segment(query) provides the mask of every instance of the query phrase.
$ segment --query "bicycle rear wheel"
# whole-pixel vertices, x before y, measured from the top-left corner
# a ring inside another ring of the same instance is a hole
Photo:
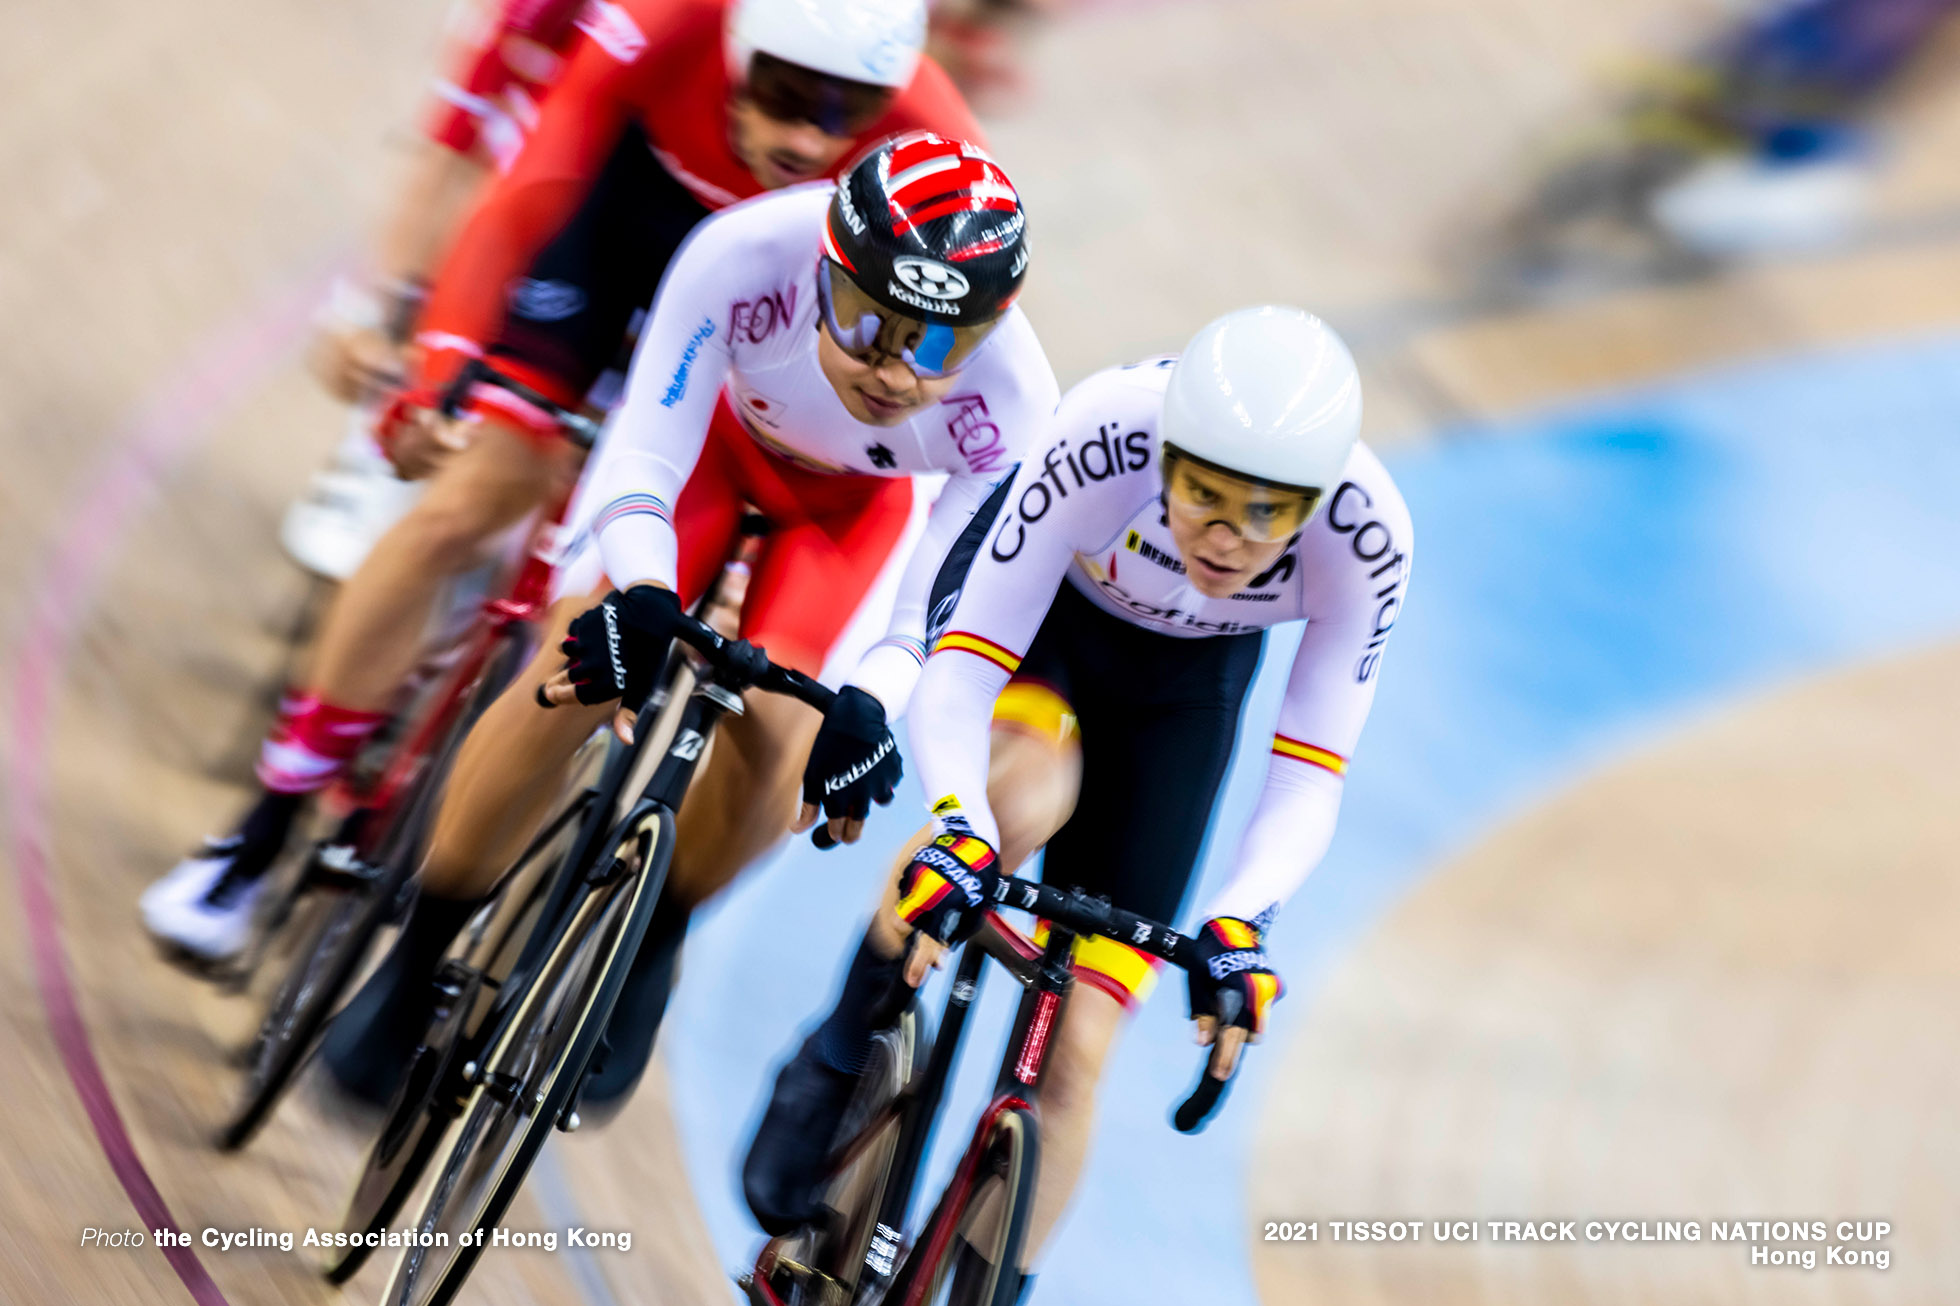
[[[460,1291],[486,1240],[514,1199],[536,1157],[570,1103],[604,1031],[663,884],[673,845],[672,817],[664,808],[650,804],[633,813],[595,866],[597,882],[570,917],[493,1048],[484,1059],[461,1115],[445,1137],[441,1162],[421,1197],[412,1228],[414,1245],[403,1250],[382,1300],[392,1306],[443,1306]]]
[[[423,762],[363,861],[353,859],[351,849],[335,849],[349,858],[347,866],[325,866],[318,851],[303,871],[298,900],[284,924],[287,933],[301,941],[291,954],[293,960],[269,1004],[252,1046],[238,1104],[217,1133],[217,1147],[229,1151],[242,1147],[256,1133],[314,1050],[330,1014],[339,1007],[384,923],[397,919],[407,900],[412,874],[451,762],[470,726],[517,673],[525,652],[522,638],[500,635],[439,749]]]
[[[908,1306],[1015,1306],[1021,1287],[1020,1262],[1031,1212],[1038,1165],[1038,1128],[1031,1109],[1009,1106],[996,1117],[983,1141],[970,1176],[957,1176],[940,1203],[915,1255],[925,1258],[907,1267],[888,1300]]]

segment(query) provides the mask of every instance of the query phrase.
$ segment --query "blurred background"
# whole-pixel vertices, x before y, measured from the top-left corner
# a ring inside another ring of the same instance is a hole
[[[1065,386],[1104,364],[1174,349],[1209,317],[1253,301],[1303,304],[1347,334],[1367,377],[1367,431],[1408,495],[1422,552],[1334,847],[1273,938],[1290,994],[1225,1115],[1196,1140],[1163,1123],[1193,1063],[1177,993],[1146,1009],[1115,1062],[1089,1175],[1041,1277],[1046,1301],[1932,1303],[1954,1300],[1960,1228],[1960,892],[1960,512],[1960,28],[1944,0],[945,0],[934,36],[1028,200],[1038,253],[1026,304]],[[245,753],[310,585],[278,549],[280,515],[338,441],[346,417],[300,362],[330,277],[363,265],[456,18],[439,0],[205,0],[170,6],[99,0],[17,10],[0,54],[0,648],[11,929],[0,934],[1,1092],[12,1181],[0,1199],[0,1299],[19,1302],[372,1301],[381,1270],[332,1290],[295,1253],[204,1253],[195,1283],[156,1253],[80,1251],[83,1226],[135,1227],[131,1194],[151,1184],[182,1226],[301,1228],[333,1220],[364,1139],[304,1095],[241,1157],[205,1146],[235,1073],[221,1059],[239,1013],[153,957],[132,907],[139,888],[239,803]],[[734,1301],[730,1275],[755,1248],[732,1171],[775,1063],[836,973],[858,915],[832,904],[840,881],[870,892],[911,818],[886,813],[855,860],[792,850],[741,883],[697,928],[656,1074],[613,1126],[555,1142],[512,1224],[633,1229],[631,1253],[491,1255],[471,1299],[592,1305]],[[1734,1244],[1465,1247],[1263,1242],[1265,1221],[1376,1218],[1886,1219],[1890,1269],[1756,1269]],[[1228,847],[1262,762],[1237,769],[1211,842]],[[77,1056],[98,1065],[109,1096],[77,1094]],[[1241,734],[1262,738],[1263,685]]]

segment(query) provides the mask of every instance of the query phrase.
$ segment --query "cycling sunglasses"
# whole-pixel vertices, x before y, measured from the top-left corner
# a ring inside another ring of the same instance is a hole
[[[853,137],[861,134],[886,113],[895,95],[890,88],[839,78],[797,65],[764,53],[753,55],[744,91],[765,116],[784,123],[810,123],[827,135],[835,137]]]
[[[949,325],[900,315],[871,299],[839,264],[827,257],[822,260],[817,275],[818,298],[828,332],[842,350],[857,361],[875,366],[883,357],[898,357],[923,380],[947,377],[963,369],[990,336],[1000,319],[977,325]]]
[[[1166,511],[1197,526],[1220,522],[1248,541],[1263,544],[1285,540],[1301,530],[1311,518],[1321,499],[1320,490],[1271,485],[1236,474],[1167,445],[1163,454]]]

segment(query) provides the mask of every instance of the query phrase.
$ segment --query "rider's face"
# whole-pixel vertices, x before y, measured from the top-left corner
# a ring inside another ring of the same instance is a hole
[[[1172,460],[1167,477],[1167,521],[1176,547],[1194,587],[1211,599],[1229,597],[1276,562],[1311,511],[1311,500],[1206,468],[1180,458]],[[1276,533],[1282,526],[1286,532],[1269,541],[1259,537]]]
[[[875,426],[895,426],[944,397],[958,380],[957,374],[936,378],[921,378],[900,358],[885,354],[868,363],[846,353],[832,337],[827,327],[818,327],[818,353],[820,368],[847,410],[856,420]]]
[[[812,180],[829,172],[852,146],[855,136],[831,134],[809,121],[784,121],[764,113],[747,94],[737,93],[729,99],[731,142],[736,153],[763,187],[774,189]]]

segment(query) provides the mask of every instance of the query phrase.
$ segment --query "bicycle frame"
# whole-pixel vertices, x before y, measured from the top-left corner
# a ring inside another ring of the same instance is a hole
[[[608,846],[619,833],[656,811],[667,821],[674,820],[715,728],[723,716],[744,711],[740,693],[726,682],[724,673],[713,666],[688,695],[673,733],[637,799],[612,821],[589,821],[565,863],[571,873],[561,873],[548,894],[537,925],[526,940],[501,987],[497,1003],[471,1041],[479,1048],[495,1047],[517,1006],[514,996],[524,990],[533,971],[567,925],[578,904],[580,890],[603,881],[613,868],[594,865],[597,850]],[[607,803],[617,810],[621,785],[633,775],[655,730],[641,730],[634,746],[615,750],[586,801]],[[669,859],[661,858],[640,873],[649,876],[653,900],[662,892]],[[640,712],[648,722],[664,701],[663,691],[657,690]]]
[[[1053,1040],[1075,982],[1069,961],[1076,934],[1052,922],[1045,948],[1039,946],[991,912],[984,927],[961,953],[925,1069],[838,1151],[836,1165],[844,1165],[897,1117],[901,1130],[890,1177],[880,1204],[869,1251],[851,1300],[855,1303],[878,1301],[914,1306],[913,1294],[924,1289],[907,1271],[916,1264],[930,1263],[953,1233],[952,1223],[939,1216],[957,1207],[973,1183],[982,1148],[998,1116],[1010,1108],[1035,1108]],[[900,1258],[903,1233],[942,1101],[989,958],[1000,964],[1024,989],[989,1106],[984,1110],[941,1205],[927,1225],[927,1240]],[[782,1304],[768,1284],[768,1266],[758,1264],[753,1282],[768,1300]]]

